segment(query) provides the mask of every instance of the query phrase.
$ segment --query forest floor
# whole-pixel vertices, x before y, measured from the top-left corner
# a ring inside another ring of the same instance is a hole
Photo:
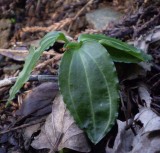
[[[160,127],[159,118],[160,112],[160,91],[159,87],[160,83],[160,44],[160,4],[156,2],[145,1],[137,1],[135,4],[133,1],[115,0],[110,2],[104,0],[98,1],[80,0],[69,0],[53,2],[44,0],[43,2],[35,1],[16,2],[8,1],[10,8],[3,7],[1,0],[0,10],[3,12],[0,16],[0,102],[0,153],[17,153],[48,152],[50,147],[43,147],[43,141],[40,146],[33,147],[32,143],[35,137],[39,135],[48,115],[52,110],[52,103],[58,89],[56,83],[52,83],[57,79],[60,58],[63,56],[63,50],[59,49],[63,46],[63,42],[58,42],[47,51],[44,52],[36,67],[33,71],[29,81],[24,86],[12,101],[10,105],[6,109],[5,105],[9,96],[9,91],[19,73],[22,70],[25,58],[27,56],[30,45],[37,46],[41,38],[48,32],[56,30],[61,31],[74,40],[76,40],[78,35],[82,33],[96,33],[103,34],[120,39],[133,45],[146,53],[152,55],[153,59],[149,63],[129,64],[116,63],[119,78],[121,102],[119,109],[119,114],[117,121],[112,129],[101,142],[94,146],[89,142],[90,153],[140,153],[145,152],[152,153],[156,153],[160,152],[160,137],[159,133]],[[112,22],[102,29],[97,29],[86,20],[86,13],[91,12],[100,8],[108,7],[112,7],[117,11],[123,12],[124,16],[116,23]],[[45,78],[38,78],[38,76],[49,76],[53,76],[50,83],[43,83]],[[74,148],[67,146],[69,149],[63,152],[77,153],[83,150],[74,150]],[[82,145],[86,150],[82,152],[88,152],[88,143]],[[4,82],[8,77],[11,82]],[[51,145],[53,149],[57,142]],[[60,145],[65,147],[65,143]]]

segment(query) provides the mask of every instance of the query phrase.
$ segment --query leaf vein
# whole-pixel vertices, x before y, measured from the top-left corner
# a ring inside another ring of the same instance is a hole
[[[93,119],[93,123],[94,133],[97,131],[95,131],[96,127],[95,120],[95,116],[93,112],[94,112],[92,101],[92,95],[90,87],[90,84],[88,78],[87,72],[85,67],[81,56],[79,52],[80,59],[81,59],[84,70],[86,78],[87,86],[88,86],[89,96],[91,108],[91,114]]]
[[[106,77],[101,69],[98,65],[98,64],[90,54],[86,52],[83,53],[85,53],[94,61],[97,67],[101,73],[104,78],[107,88],[109,97],[110,110],[109,115],[110,116],[111,116],[112,110],[112,105],[111,107],[112,103],[112,100],[110,92],[110,89],[109,91],[110,87],[108,87],[108,83]],[[109,117],[109,120],[107,125],[103,133],[104,133],[110,124],[109,125],[111,118],[112,117]]]
[[[82,124],[82,123],[76,111],[76,110],[73,98],[71,94],[70,83],[71,73],[71,69],[73,61],[73,59],[72,57],[69,68],[69,70],[68,74],[69,72],[68,77],[68,81],[69,91],[69,95],[71,100],[72,106],[73,104],[74,111],[77,117],[77,119],[78,119],[80,124]]]

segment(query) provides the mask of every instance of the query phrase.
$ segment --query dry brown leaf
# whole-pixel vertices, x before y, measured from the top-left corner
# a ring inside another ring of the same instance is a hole
[[[148,108],[150,108],[150,105],[152,101],[152,99],[150,95],[150,92],[148,88],[145,84],[140,84],[138,88],[139,96],[142,102],[143,101],[145,103]]]
[[[106,146],[106,153],[126,153],[131,150],[133,138],[134,138],[134,135],[131,129],[126,130],[126,122],[123,122],[119,120],[117,120],[118,126],[118,133],[115,140],[113,148],[108,148],[110,147]]]
[[[141,135],[140,138],[135,141],[135,147],[133,144],[133,148],[131,152],[128,153],[159,153],[160,151],[160,140],[159,136],[160,136],[158,133],[160,132],[157,132],[157,138],[156,136],[153,138],[152,138],[147,134]],[[137,141],[138,140],[140,141]]]
[[[135,116],[135,120],[140,121],[143,125],[143,126],[138,132],[138,133],[134,139],[133,144],[132,143],[133,148],[131,152],[128,153],[146,153],[144,152],[151,153],[159,153],[160,151],[160,117],[155,114],[151,109],[147,108],[142,108],[139,113]]]
[[[150,44],[156,42],[160,40],[160,26],[156,26],[156,27],[147,32],[146,34],[138,38],[139,39],[134,41],[134,46],[142,50],[146,53],[148,53],[148,49]]]
[[[118,121],[118,133],[114,142],[114,144],[113,148],[106,147],[106,153],[156,153],[160,152],[160,117],[155,114],[150,108],[142,108],[139,113],[135,116],[135,121],[138,121],[142,123],[143,127],[137,126],[139,125],[133,126],[135,127],[136,135],[134,135],[131,129],[127,130],[125,130],[126,128],[126,123],[124,122]]]
[[[140,133],[145,134],[143,133],[148,133],[158,130],[160,130],[160,117],[151,110],[152,109],[146,108],[145,108],[141,109],[141,111],[135,116],[135,120],[138,121],[139,121],[143,124],[143,128],[141,130],[143,131]]]
[[[23,136],[24,142],[24,146],[27,151],[29,149],[32,138],[32,135],[37,132],[40,128],[41,124],[40,123],[36,123],[38,124],[32,125],[30,126],[25,128],[24,131]]]
[[[44,126],[42,127],[41,132],[35,139],[31,144],[33,148],[38,149],[49,148],[51,151],[52,152],[58,151],[64,148],[67,148],[81,152],[88,152],[90,151],[90,147],[83,132],[75,123],[72,116],[70,114],[68,110],[67,110],[62,98],[62,96],[58,95],[55,99],[53,103],[52,112],[48,117]]]
[[[28,54],[28,50],[19,50],[5,49],[0,49],[0,54],[9,58],[13,59],[17,61],[24,61],[26,57]]]
[[[35,113],[34,116],[37,116],[45,114],[46,111],[44,111],[47,106],[52,105],[52,101],[53,101],[55,97],[58,92],[58,87],[57,83],[49,82],[48,83],[44,83],[35,88],[30,92],[29,93],[22,104],[19,110],[17,111],[16,112],[17,115],[23,116],[27,116],[32,114],[32,116],[34,112]],[[51,112],[50,110],[49,114]]]

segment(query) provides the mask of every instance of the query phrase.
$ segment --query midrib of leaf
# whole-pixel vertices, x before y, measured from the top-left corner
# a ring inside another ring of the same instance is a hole
[[[69,92],[69,93],[71,100],[72,104],[73,104],[75,115],[76,113],[77,119],[78,119],[80,124],[82,125],[82,123],[76,111],[75,110],[76,110],[74,102],[71,94],[70,83],[71,69],[73,61],[73,58],[71,58],[71,60],[69,68],[69,72],[67,73],[69,73],[68,78]],[[75,52],[73,55],[74,57]]]
[[[104,74],[100,68],[97,63],[91,55],[86,52],[83,52],[86,54],[94,61],[102,75],[105,81],[107,88],[109,97],[110,111],[109,113],[111,117],[112,107],[111,103],[112,105],[111,100],[112,102],[111,98],[112,100],[110,93],[110,91],[108,85],[107,80]],[[103,133],[105,133],[106,129],[108,128],[109,124],[107,124],[107,125]],[[111,120],[110,116],[109,119],[108,123],[111,123],[110,122],[110,118]]]
[[[79,52],[79,56],[83,66],[86,78],[87,86],[88,86],[89,96],[91,108],[91,115],[93,120],[94,134],[96,130],[95,120],[95,116],[93,112],[94,112],[92,101],[92,97],[91,99],[92,96],[90,87],[90,83],[89,83],[87,74],[86,69],[81,56]]]

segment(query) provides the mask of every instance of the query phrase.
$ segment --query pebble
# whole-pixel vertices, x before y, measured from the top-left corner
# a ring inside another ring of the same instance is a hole
[[[93,28],[99,30],[103,30],[111,21],[118,22],[118,18],[119,20],[120,18],[123,14],[114,10],[110,7],[105,7],[107,8],[98,9],[93,11],[86,14],[86,18],[89,24],[93,26]]]

